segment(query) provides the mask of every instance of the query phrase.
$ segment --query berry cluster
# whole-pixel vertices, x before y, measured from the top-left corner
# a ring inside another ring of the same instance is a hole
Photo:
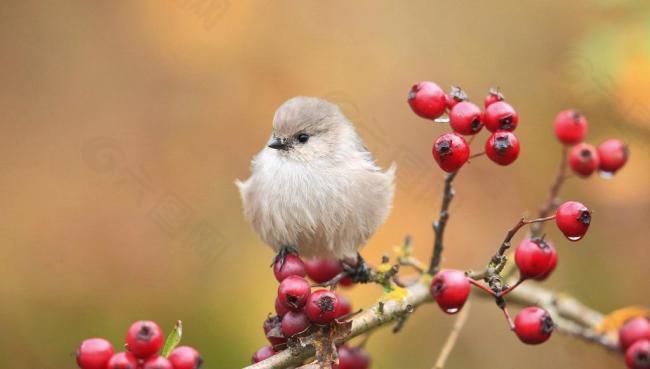
[[[160,354],[164,342],[163,333],[159,326],[153,321],[137,321],[129,327],[126,337],[126,352],[115,353],[112,344],[104,338],[92,338],[84,340],[76,351],[76,359],[78,366],[82,369],[200,369],[203,361],[197,350],[188,346],[179,346],[172,350],[167,357]]]
[[[297,255],[290,253],[275,261],[273,267],[275,277],[280,282],[275,303],[275,309],[276,315],[269,315],[262,326],[270,345],[261,348],[253,354],[251,362],[255,363],[264,360],[287,348],[293,339],[310,334],[320,327],[327,326],[346,320],[352,313],[350,302],[345,296],[330,289],[317,288],[312,291],[312,286],[306,277],[317,284],[321,284],[332,281],[343,272],[343,265],[338,260],[316,259],[304,261]],[[339,362],[335,369],[369,369],[370,359],[362,348],[353,348],[341,345],[338,349]],[[344,277],[337,283],[343,286],[349,286],[354,282],[348,277]]]
[[[588,123],[586,117],[575,109],[568,109],[562,111],[556,116],[554,126],[556,136],[561,143],[568,146],[572,146],[568,155],[569,164],[574,173],[582,177],[588,177],[598,169],[602,177],[609,178],[617,171],[624,166],[628,158],[629,153],[626,145],[618,139],[608,139],[596,147],[584,142],[588,129]]]
[[[554,219],[558,228],[569,241],[578,241],[584,237],[591,222],[591,211],[580,202],[568,201],[557,207],[554,215],[548,215],[554,204],[550,203],[548,211],[543,211],[538,219],[521,221],[510,233],[484,273],[474,276],[459,270],[441,270],[434,275],[430,285],[430,293],[441,309],[448,314],[455,314],[463,308],[470,294],[471,285],[475,285],[493,296],[519,339],[526,344],[537,344],[545,342],[551,335],[554,325],[551,315],[540,307],[526,307],[512,320],[506,308],[505,296],[526,280],[544,281],[556,269],[558,257],[554,244],[534,233],[521,241],[515,250],[514,257],[519,273],[519,280],[512,287],[502,284],[500,273],[507,260],[504,254],[509,247],[512,236],[522,225],[542,222]],[[432,155],[440,168],[449,173],[455,173],[471,158],[484,154],[498,165],[509,165],[517,159],[520,149],[519,139],[513,133],[519,122],[518,114],[497,89],[491,89],[484,100],[483,111],[475,104],[469,101],[467,93],[454,85],[448,95],[436,83],[425,81],[413,85],[408,96],[409,105],[418,116],[438,122],[449,122],[452,132],[441,135],[433,143]],[[625,165],[628,155],[627,147],[617,139],[607,140],[596,148],[583,142],[587,132],[588,124],[586,118],[575,110],[570,109],[560,112],[556,117],[554,126],[557,139],[565,145],[574,145],[565,157],[574,173],[584,177],[598,170],[607,175],[611,175]],[[485,152],[470,156],[470,143],[463,136],[477,135],[484,126],[491,134],[485,144]],[[648,351],[648,341],[642,341],[635,346],[632,354],[637,362],[643,361],[643,353]],[[562,172],[558,178],[561,182],[567,176]],[[629,328],[636,333],[641,328]],[[487,285],[481,284],[482,279]]]
[[[625,322],[619,331],[619,343],[620,347],[625,353],[625,358],[628,368],[633,369],[646,369],[650,368],[650,321],[648,317],[638,317]]]
[[[458,171],[470,158],[470,149],[469,144],[463,136],[470,136],[478,134],[484,126],[491,133],[484,146],[484,153],[491,160],[500,165],[509,165],[517,159],[520,149],[519,141],[513,132],[517,127],[519,118],[515,109],[505,101],[503,96],[497,89],[491,89],[484,100],[484,112],[475,104],[469,101],[467,94],[460,87],[452,86],[451,92],[447,95],[436,83],[425,81],[413,85],[408,96],[408,102],[415,113],[424,118],[436,120],[446,113],[453,132],[444,134],[437,138],[434,142],[432,150],[433,157],[441,168],[449,173]]]

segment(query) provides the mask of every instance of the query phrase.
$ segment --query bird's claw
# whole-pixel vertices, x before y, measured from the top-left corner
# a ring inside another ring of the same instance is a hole
[[[280,249],[273,259],[271,266],[273,266],[279,263],[279,270],[281,271],[286,259],[286,258],[289,254],[298,255],[298,252],[296,248],[291,246],[284,246],[280,248]]]

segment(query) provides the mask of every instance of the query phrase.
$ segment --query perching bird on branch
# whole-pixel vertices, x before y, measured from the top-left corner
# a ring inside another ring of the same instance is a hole
[[[316,257],[342,260],[356,269],[353,278],[363,282],[366,265],[358,254],[359,249],[385,220],[390,210],[394,192],[395,165],[384,172],[376,164],[349,120],[343,115],[338,106],[322,99],[298,96],[290,99],[278,108],[274,116],[272,135],[267,145],[252,161],[252,176],[244,182],[236,181],[241,194],[245,216],[264,242],[270,245],[278,254],[277,258],[283,262],[287,252],[296,252],[307,258]]]

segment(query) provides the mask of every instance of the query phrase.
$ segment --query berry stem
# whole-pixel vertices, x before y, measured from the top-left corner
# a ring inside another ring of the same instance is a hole
[[[564,145],[562,149],[560,163],[556,176],[550,187],[547,199],[540,211],[538,215],[539,218],[543,218],[549,215],[557,206],[559,192],[564,182],[570,176],[567,176],[568,154],[569,146]],[[536,223],[531,228],[531,235],[535,237],[539,236],[543,229],[543,223]]]
[[[458,172],[448,173],[445,179],[444,184],[443,197],[438,220],[432,223],[432,227],[435,235],[432,256],[428,271],[429,274],[433,275],[438,271],[441,260],[442,253],[444,249],[443,240],[444,231],[449,215],[448,209],[454,196],[454,191],[452,185],[452,183]]]
[[[480,152],[475,154],[472,154],[469,158],[470,161],[471,159],[485,155],[485,151]]]
[[[525,281],[525,278],[520,278],[517,282],[500,293],[500,296],[505,296],[508,294]]]
[[[496,293],[491,289],[487,287],[481,283],[473,279],[469,278],[468,277],[469,282],[473,285],[484,291],[490,295],[494,297],[496,297]]]
[[[504,306],[500,309],[502,310],[510,328],[510,329],[514,331],[515,327],[514,323],[508,311],[506,306]]]

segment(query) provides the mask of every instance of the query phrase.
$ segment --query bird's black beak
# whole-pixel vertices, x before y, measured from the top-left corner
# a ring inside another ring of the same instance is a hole
[[[288,147],[287,141],[281,138],[274,137],[268,142],[268,147],[273,149],[280,150],[286,150]]]

